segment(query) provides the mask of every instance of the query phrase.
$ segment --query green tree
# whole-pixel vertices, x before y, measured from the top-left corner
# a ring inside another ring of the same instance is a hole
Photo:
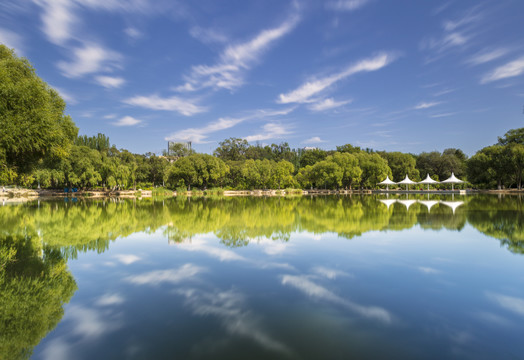
[[[78,130],[69,116],[64,115],[65,103],[56,92],[37,76],[35,71],[26,59],[17,57],[14,52],[3,45],[0,45],[0,130],[0,172],[5,172],[11,169],[17,172],[29,172],[36,163],[45,156],[62,158],[68,155],[70,146],[76,137]]]
[[[235,161],[245,159],[246,152],[249,146],[248,142],[245,139],[235,138],[232,137],[223,141],[219,143],[219,147],[214,151],[214,155],[220,158],[225,161],[230,160]]]
[[[521,144],[524,145],[524,128],[519,128],[517,129],[512,129],[507,132],[506,133],[503,137],[498,137],[498,144],[501,145],[507,145],[513,143]]]
[[[324,160],[327,156],[328,155],[326,151],[321,149],[310,149],[304,151],[300,159],[300,167],[305,167],[309,165],[313,165],[318,162]]]
[[[419,172],[416,168],[416,160],[414,156],[410,154],[398,152],[386,152],[382,153],[378,153],[387,161],[392,173],[392,179],[395,181],[402,181],[407,174],[411,180],[420,181],[420,176]]]

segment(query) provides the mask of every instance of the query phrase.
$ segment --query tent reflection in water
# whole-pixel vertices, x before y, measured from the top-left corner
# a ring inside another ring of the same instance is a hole
[[[405,179],[399,182],[398,184],[406,184],[406,191],[408,191],[408,185],[411,184],[416,184],[416,182],[415,182],[410,179],[409,178],[407,174],[406,175]]]
[[[428,173],[426,178],[422,181],[419,182],[419,184],[427,184],[427,189],[429,192],[429,186],[430,184],[434,184],[439,183],[439,182],[430,178],[429,173]]]
[[[455,177],[454,173],[452,172],[451,176],[447,179],[441,182],[444,183],[451,183],[452,185],[452,191],[454,191],[454,184],[457,183],[463,183],[465,182]]]
[[[386,191],[389,191],[389,187],[390,183],[392,185],[397,184],[394,181],[390,180],[388,174],[386,178],[384,181],[383,181],[377,184],[380,185],[386,185]]]

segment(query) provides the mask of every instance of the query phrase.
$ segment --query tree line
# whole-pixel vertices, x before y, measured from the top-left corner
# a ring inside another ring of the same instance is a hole
[[[160,186],[189,189],[218,187],[236,189],[326,188],[331,189],[375,188],[387,176],[399,182],[407,174],[413,181],[420,181],[429,173],[434,180],[444,180],[453,173],[478,188],[521,188],[524,169],[524,128],[510,130],[493,145],[482,149],[469,159],[462,150],[454,148],[418,154],[380,151],[364,149],[348,144],[337,146],[335,150],[311,149],[291,149],[288,143],[266,145],[250,144],[244,139],[230,138],[220,142],[213,155],[196,153],[182,144],[175,143],[164,155],[158,156],[152,153],[135,154],[110,144],[109,138],[102,133],[95,136],[78,135],[78,129],[71,118],[64,114],[65,103],[58,93],[37,76],[35,70],[26,59],[17,57],[13,51],[0,44],[0,161],[0,185],[18,185],[26,187],[57,188],[79,187],[84,188],[133,189]]]

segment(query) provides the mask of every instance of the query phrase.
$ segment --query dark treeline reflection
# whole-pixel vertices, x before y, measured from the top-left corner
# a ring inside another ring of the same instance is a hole
[[[461,231],[468,222],[482,233],[500,240],[511,252],[524,253],[524,241],[522,199],[518,197],[477,196],[427,199],[423,196],[410,198],[386,199],[373,196],[351,197],[333,197],[279,197],[259,198],[245,197],[227,198],[187,198],[183,197],[162,199],[124,200],[107,199],[103,200],[51,201],[32,202],[22,205],[0,207],[0,237],[13,236],[36,239],[46,246],[59,248],[63,258],[75,258],[78,252],[91,251],[104,252],[108,247],[110,241],[141,231],[151,233],[162,227],[170,242],[186,241],[199,234],[214,233],[224,245],[231,247],[245,246],[253,239],[264,237],[279,241],[287,241],[293,231],[305,231],[316,234],[330,232],[349,239],[369,231],[402,230],[418,225],[424,229],[438,230],[444,229]]]

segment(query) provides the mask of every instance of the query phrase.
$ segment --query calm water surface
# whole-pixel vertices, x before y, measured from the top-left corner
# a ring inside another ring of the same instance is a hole
[[[0,206],[0,358],[5,359],[276,359],[520,359],[524,358],[524,220],[523,199],[516,197],[477,196],[388,198],[369,196],[363,197],[219,198],[173,198],[162,200],[91,200],[71,199]]]

